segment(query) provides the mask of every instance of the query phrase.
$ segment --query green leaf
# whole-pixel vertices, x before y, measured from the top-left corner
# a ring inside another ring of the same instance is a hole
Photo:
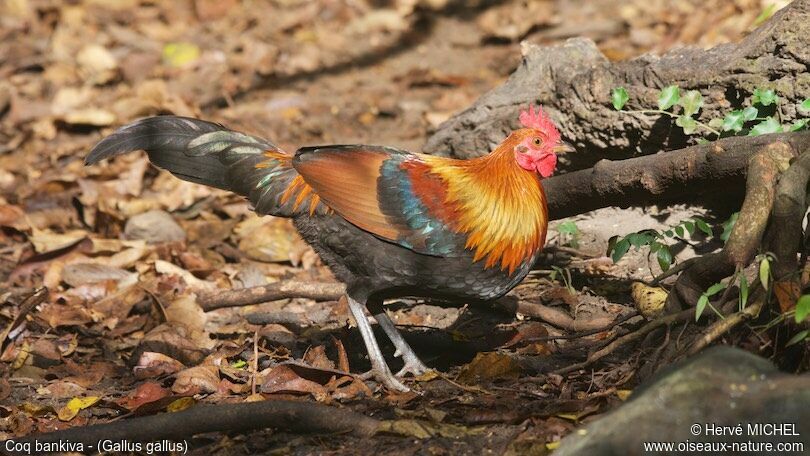
[[[753,136],[772,133],[781,132],[783,127],[781,125],[774,117],[770,116],[764,120],[753,127],[749,132],[749,136]]]
[[[722,224],[723,230],[722,235],[721,233],[720,237],[722,241],[727,242],[729,237],[736,222],[739,216],[739,212],[735,212]]]
[[[713,232],[711,228],[704,220],[695,218],[697,219],[694,220],[697,227],[699,229],[703,232],[708,236],[712,236]]]
[[[629,95],[627,91],[624,87],[617,87],[612,90],[611,96],[611,100],[613,105],[616,110],[621,110],[629,99]]]
[[[794,345],[804,340],[810,336],[810,330],[804,330],[800,332],[799,332],[786,343],[786,346],[789,346]]]
[[[758,110],[756,107],[750,106],[742,110],[743,116],[744,121],[751,121],[757,118],[758,114]]]
[[[675,105],[679,101],[680,97],[679,86],[672,85],[663,89],[660,93],[658,99],[658,108],[661,110],[666,110],[670,108]]]
[[[742,130],[744,122],[744,116],[742,110],[735,110],[728,113],[722,121],[722,125],[721,127],[723,131],[733,131],[738,132]]]
[[[752,98],[752,104],[759,104],[763,106],[768,106],[775,103],[778,97],[776,95],[773,89],[766,89],[764,90],[758,88],[754,90]]]
[[[662,246],[657,252],[657,260],[660,267],[663,271],[667,271],[670,267],[672,263],[672,254],[667,246]]]
[[[679,105],[683,107],[684,111],[683,115],[690,117],[696,113],[700,110],[703,104],[703,98],[700,92],[696,90],[690,90],[685,93],[681,98],[678,103]]]
[[[674,229],[677,236],[682,238],[684,235],[684,228],[681,226],[676,226]]]
[[[633,247],[639,248],[645,245],[649,244],[655,239],[654,235],[653,235],[648,232],[640,232],[636,233],[633,233],[625,237]]]
[[[611,256],[614,263],[616,263],[626,254],[630,247],[629,241],[625,238],[617,242],[614,248]]]
[[[725,289],[726,285],[722,283],[716,283],[709,287],[709,289],[703,294],[710,297]]]
[[[753,23],[753,27],[757,27],[763,23],[771,17],[776,11],[777,6],[776,3],[771,3],[766,6],[763,9],[760,13],[755,19]]]
[[[690,236],[694,234],[695,227],[695,223],[692,221],[684,221],[683,224],[684,227],[689,234]]]
[[[557,226],[558,233],[563,234],[568,234],[573,235],[579,233],[579,230],[575,222],[571,221],[564,221]]]
[[[787,131],[794,132],[794,131],[798,131],[802,129],[807,125],[810,120],[810,119],[801,119],[796,121],[789,127]]]
[[[760,283],[762,284],[763,288],[767,290],[769,288],[770,270],[770,262],[767,257],[763,257],[762,261],[760,262],[759,271],[759,275]]]
[[[708,303],[708,297],[704,294],[702,295],[701,295],[697,302],[696,307],[696,320],[697,322],[700,318],[700,317],[704,311]]]
[[[682,127],[685,134],[691,134],[695,132],[697,128],[697,121],[690,117],[681,115],[677,118],[675,122],[677,126]]]
[[[749,288],[748,284],[747,279],[744,274],[740,273],[740,297],[739,295],[740,308],[741,310],[746,307],[749,293]]]
[[[664,232],[664,235],[668,237],[672,237],[674,234],[673,230],[669,229]]]
[[[810,295],[804,295],[799,298],[796,304],[795,313],[795,319],[796,323],[800,323],[804,321],[810,314]]]
[[[712,118],[708,123],[708,126],[715,129],[722,128],[723,123],[723,119],[716,118]]]
[[[245,367],[247,364],[248,363],[244,360],[240,359],[233,362],[232,362],[230,366],[233,368],[238,369]]]
[[[806,99],[801,103],[799,105],[799,109],[803,111],[810,111],[810,98]]]
[[[665,245],[659,242],[654,242],[650,244],[650,254],[653,254],[660,250],[660,249],[665,247]]]

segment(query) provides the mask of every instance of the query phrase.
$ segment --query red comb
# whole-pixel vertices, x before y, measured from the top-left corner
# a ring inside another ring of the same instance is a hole
[[[534,106],[530,105],[528,111],[523,110],[520,114],[519,119],[522,125],[526,128],[538,130],[546,135],[546,140],[550,142],[555,143],[560,140],[560,135],[556,127],[551,120],[542,110],[538,105],[537,111],[534,110]]]

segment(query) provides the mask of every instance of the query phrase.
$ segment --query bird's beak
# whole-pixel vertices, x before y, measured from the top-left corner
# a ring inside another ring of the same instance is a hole
[[[573,145],[567,142],[563,141],[561,141],[558,145],[553,148],[553,152],[556,154],[563,154],[571,152],[573,152],[576,150]]]

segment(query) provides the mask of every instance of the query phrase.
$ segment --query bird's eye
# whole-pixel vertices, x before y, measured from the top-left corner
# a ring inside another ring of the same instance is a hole
[[[540,146],[542,143],[541,139],[539,138],[534,138],[533,140],[533,144],[536,146]]]

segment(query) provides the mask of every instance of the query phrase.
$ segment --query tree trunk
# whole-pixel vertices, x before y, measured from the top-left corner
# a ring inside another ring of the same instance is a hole
[[[685,136],[669,117],[634,115],[615,111],[610,100],[611,89],[624,85],[631,97],[625,109],[655,109],[658,91],[669,85],[677,85],[683,90],[700,90],[705,101],[698,119],[706,123],[748,103],[755,88],[773,88],[781,99],[783,123],[797,118],[795,105],[810,96],[810,0],[795,0],[739,43],[721,45],[705,51],[697,48],[679,48],[660,56],[646,55],[629,61],[609,62],[589,39],[571,39],[560,45],[550,47],[524,46],[522,64],[506,83],[481,97],[473,106],[444,123],[428,141],[424,149],[426,153],[467,158],[485,153],[502,140],[507,132],[518,127],[518,111],[532,103],[540,103],[560,128],[562,135],[579,149],[561,160],[564,171],[590,167],[601,158],[618,159],[685,147],[696,138]]]

